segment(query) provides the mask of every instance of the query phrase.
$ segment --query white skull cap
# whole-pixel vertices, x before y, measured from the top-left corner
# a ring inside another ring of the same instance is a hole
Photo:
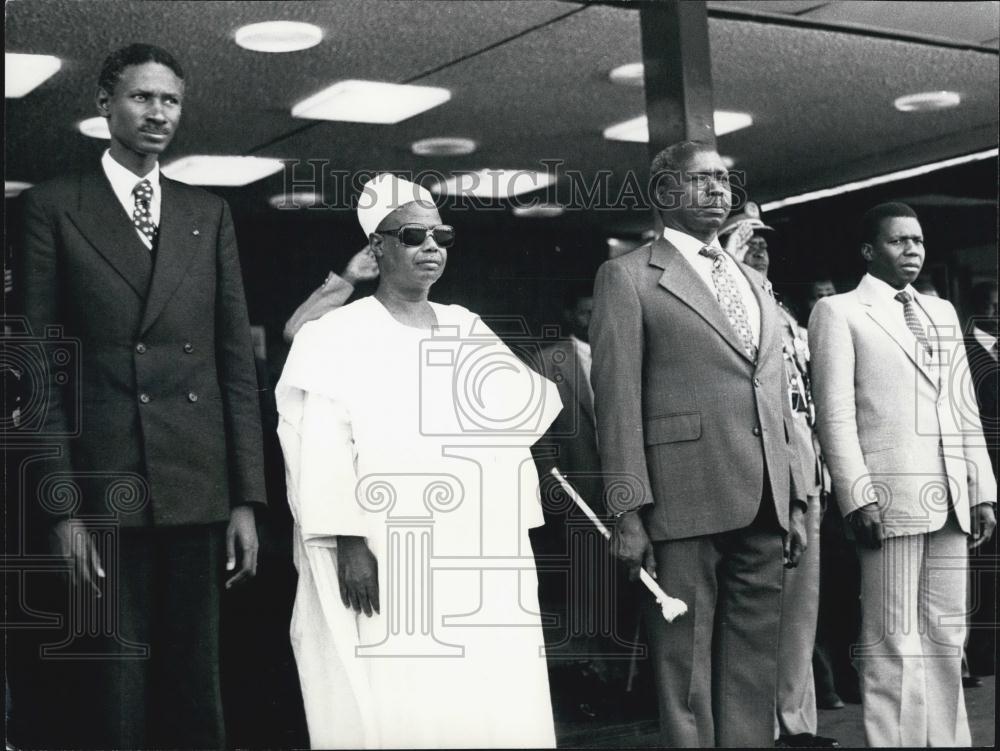
[[[359,222],[367,237],[373,234],[383,219],[397,209],[412,202],[418,202],[427,207],[435,206],[433,195],[426,188],[388,173],[382,173],[369,180],[364,187],[358,203],[357,213]]]

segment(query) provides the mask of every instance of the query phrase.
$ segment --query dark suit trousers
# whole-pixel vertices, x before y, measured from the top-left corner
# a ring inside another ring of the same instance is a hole
[[[774,717],[783,561],[783,534],[774,515],[773,504],[767,498],[754,522],[746,528],[702,537],[654,542],[658,581],[666,592],[687,602],[689,612],[668,625],[651,597],[642,598],[658,695],[662,745],[666,747],[771,747],[774,741]]]
[[[219,675],[219,604],[225,561],[223,528],[216,524],[169,528],[123,529],[118,532],[118,557],[105,555],[104,566],[107,575],[104,598],[117,598],[117,621],[111,633],[91,639],[100,658],[81,664],[82,705],[93,720],[88,733],[85,728],[78,744],[123,748],[223,748],[225,743]]]

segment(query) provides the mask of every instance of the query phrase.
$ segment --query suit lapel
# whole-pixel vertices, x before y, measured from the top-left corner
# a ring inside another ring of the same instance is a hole
[[[192,235],[197,230],[198,206],[187,198],[183,192],[171,181],[161,175],[161,188],[162,192],[161,211],[155,267],[149,289],[148,298],[139,333],[146,332],[155,321],[177,289],[185,273],[197,245],[192,239]]]
[[[136,230],[113,191],[105,175],[101,172],[93,172],[81,176],[79,199],[76,207],[70,209],[67,213],[70,220],[93,247],[122,277],[141,299],[146,297],[152,265],[152,259],[150,253],[137,234]]]
[[[747,273],[751,270],[743,264],[737,263],[735,264],[746,278],[756,298],[760,314],[760,330],[758,352],[760,357],[766,353],[773,350],[774,338],[780,336],[780,327],[781,323],[777,303],[768,287],[767,279],[756,273]]]
[[[922,362],[923,358],[918,356],[919,346],[915,338],[906,325],[902,305],[889,301],[897,305],[898,310],[891,308],[876,289],[872,289],[866,275],[862,280],[857,290],[860,302],[865,306],[868,316],[889,335],[892,339],[906,354],[920,371],[934,384],[939,383],[927,365]]]
[[[719,333],[742,357],[752,362],[715,296],[677,249],[661,236],[653,242],[650,251],[650,264],[664,270],[659,280],[659,285],[682,301]]]

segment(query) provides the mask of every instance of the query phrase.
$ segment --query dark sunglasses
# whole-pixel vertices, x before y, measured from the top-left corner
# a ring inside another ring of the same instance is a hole
[[[377,234],[398,235],[401,242],[407,246],[417,247],[424,243],[428,234],[432,235],[436,244],[443,248],[450,247],[455,241],[455,231],[453,227],[448,225],[440,225],[430,228],[424,225],[415,223],[407,223],[395,229],[381,230]]]

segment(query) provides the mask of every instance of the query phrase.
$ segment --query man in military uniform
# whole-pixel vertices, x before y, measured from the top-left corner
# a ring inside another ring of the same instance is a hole
[[[820,560],[819,525],[822,512],[820,501],[823,476],[818,445],[813,430],[815,415],[809,387],[807,334],[790,310],[778,299],[781,318],[781,333],[788,394],[793,415],[791,443],[800,465],[808,507],[806,518],[808,545],[796,568],[785,568],[778,659],[778,678],[776,704],[776,732],[778,746],[837,747],[835,739],[817,736],[816,698],[812,667],[819,600],[819,566]],[[720,240],[734,257],[767,277],[771,265],[766,234],[774,230],[762,221],[759,207],[748,200],[742,211],[730,217],[720,231]]]

